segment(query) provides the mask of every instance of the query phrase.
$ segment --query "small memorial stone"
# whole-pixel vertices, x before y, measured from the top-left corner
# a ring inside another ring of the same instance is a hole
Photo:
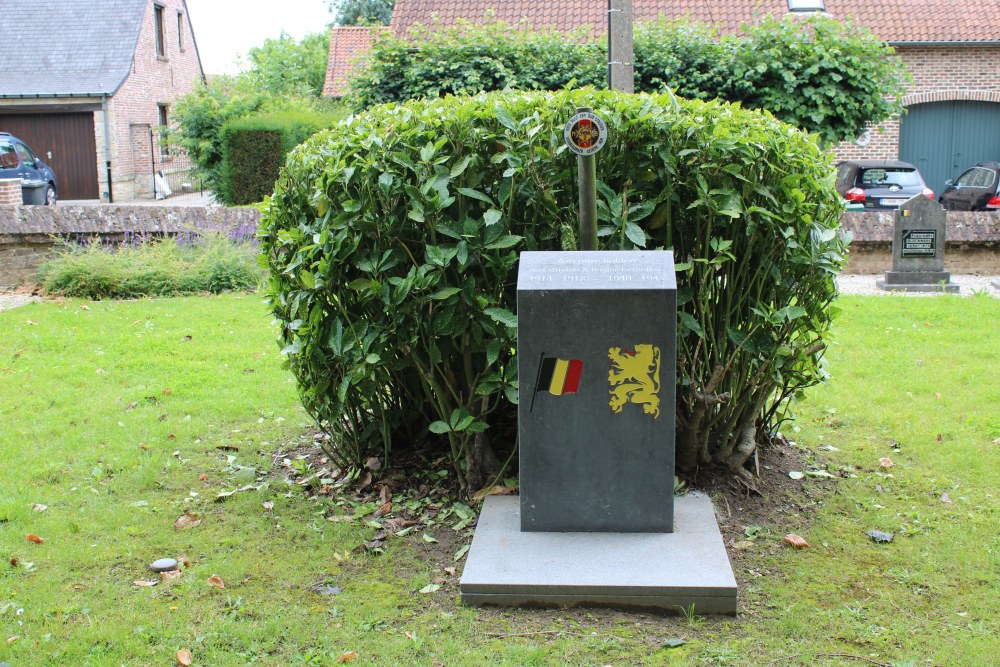
[[[908,292],[927,292],[938,291],[954,293],[959,291],[959,286],[951,282],[950,273],[944,271],[944,253],[946,238],[946,213],[941,205],[923,195],[918,195],[905,202],[894,212],[894,231],[892,249],[893,269],[885,273],[884,279],[876,281],[881,290]]]
[[[178,567],[178,560],[171,558],[160,558],[149,565],[151,569],[156,572],[162,572],[176,570]]]

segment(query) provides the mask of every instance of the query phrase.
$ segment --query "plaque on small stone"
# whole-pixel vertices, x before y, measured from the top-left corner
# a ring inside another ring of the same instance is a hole
[[[890,291],[929,292],[933,291],[958,292],[960,287],[950,281],[950,273],[944,271],[944,256],[947,214],[941,205],[924,195],[917,195],[900,206],[894,213],[894,229],[892,251],[893,269],[885,273],[884,279],[876,282],[880,289]]]

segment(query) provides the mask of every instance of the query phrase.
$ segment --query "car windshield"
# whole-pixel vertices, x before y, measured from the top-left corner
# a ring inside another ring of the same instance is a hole
[[[956,181],[956,185],[962,187],[970,187],[987,188],[993,185],[995,178],[995,172],[991,169],[979,167],[973,167],[962,174]]]
[[[861,171],[859,175],[859,181],[862,186],[870,187],[895,185],[903,187],[918,186],[923,184],[916,170],[912,169],[898,168],[869,168]]]

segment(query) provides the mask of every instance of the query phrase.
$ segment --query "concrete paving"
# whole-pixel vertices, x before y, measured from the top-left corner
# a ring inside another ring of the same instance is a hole
[[[695,614],[735,614],[737,610],[737,585],[710,500],[705,494],[691,493],[675,498],[674,533],[521,532],[520,527],[520,504],[517,496],[494,496],[486,498],[460,582],[461,601],[469,606],[606,606],[655,609],[672,613],[684,613],[694,605]]]

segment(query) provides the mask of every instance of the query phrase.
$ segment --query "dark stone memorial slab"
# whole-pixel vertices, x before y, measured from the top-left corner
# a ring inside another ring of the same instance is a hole
[[[521,529],[527,531],[671,532],[673,511],[676,313],[676,287],[672,253],[665,251],[522,252],[518,280],[519,433]]]
[[[940,205],[924,195],[918,195],[905,202],[894,212],[894,231],[892,251],[893,269],[885,274],[884,280],[877,281],[877,287],[889,291],[920,292],[959,292],[959,286],[951,282],[950,273],[944,271],[944,260],[946,213]]]
[[[599,605],[650,608],[676,613],[737,613],[737,587],[709,497],[694,493],[674,498],[674,457],[676,345],[676,287],[672,253],[660,251],[594,252],[522,252],[518,280],[518,321],[520,497],[488,497],[484,503],[460,582],[461,600],[466,605],[539,606]]]

